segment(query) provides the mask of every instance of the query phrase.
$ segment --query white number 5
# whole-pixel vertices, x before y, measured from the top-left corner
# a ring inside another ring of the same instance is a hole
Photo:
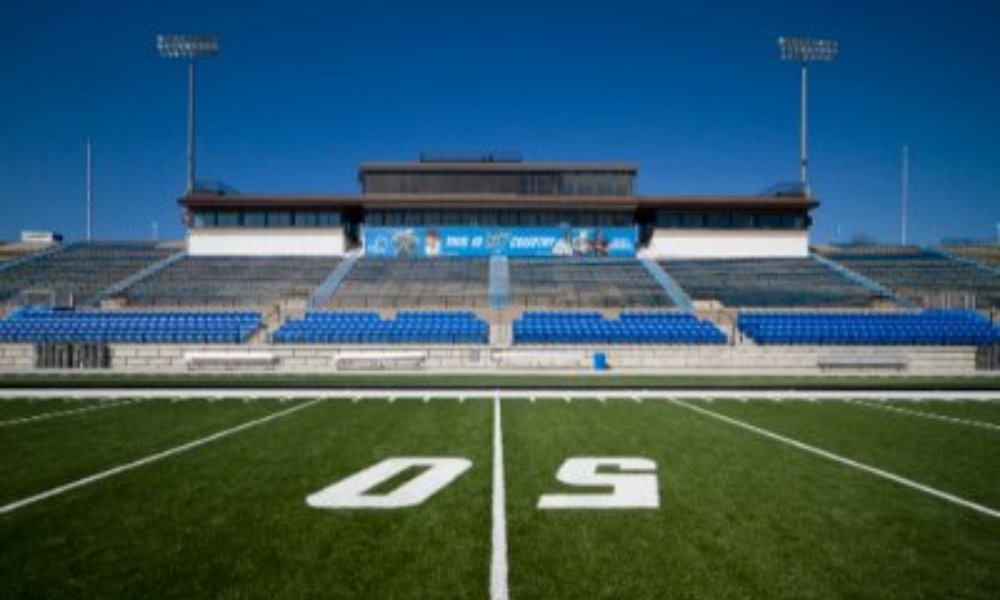
[[[659,508],[658,483],[656,473],[656,463],[649,459],[634,457],[579,457],[567,459],[557,473],[557,479],[563,483],[580,487],[611,487],[613,491],[602,493],[546,494],[539,499],[538,509],[614,509]],[[599,469],[613,469],[618,472],[599,472]]]

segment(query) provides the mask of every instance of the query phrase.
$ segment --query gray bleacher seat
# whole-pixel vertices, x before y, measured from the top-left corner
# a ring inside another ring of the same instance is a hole
[[[292,256],[270,257],[234,256],[220,257],[194,257],[188,256],[126,290],[125,297],[129,305],[152,307],[157,306],[257,306],[307,300],[314,290],[339,263],[337,258]]]
[[[868,306],[878,296],[830,268],[808,258],[748,258],[744,259],[702,259],[663,261],[658,264],[695,300],[716,300],[727,306],[742,307],[779,307]]]
[[[977,308],[1000,308],[1000,276],[985,269],[913,246],[861,246],[827,248],[822,251],[827,257],[897,293],[926,306],[936,306],[949,303],[953,300],[964,304],[964,299],[974,300]]]
[[[989,266],[1000,268],[1000,245],[988,245],[984,244],[976,245],[968,244],[970,245],[949,245],[941,247],[945,252],[968,259],[976,261]]]
[[[442,308],[482,309],[488,307],[489,260],[485,259],[468,258],[382,259],[365,258],[359,260],[328,302],[325,308],[342,309],[419,309]]]
[[[76,302],[80,302],[133,273],[165,258],[176,251],[168,246],[149,242],[91,242],[74,244],[57,253],[11,267],[0,272],[0,302],[7,301],[22,291],[31,290],[50,292],[58,297],[72,297]]]
[[[637,259],[545,259],[513,259],[509,261],[511,300],[511,307],[523,309],[550,308],[594,308],[603,309],[640,308],[665,308],[674,306],[672,300]]]

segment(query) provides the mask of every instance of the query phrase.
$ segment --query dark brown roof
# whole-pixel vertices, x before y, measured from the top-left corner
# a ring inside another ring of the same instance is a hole
[[[633,163],[565,162],[415,162],[363,162],[358,170],[362,174],[370,172],[532,172],[546,171],[555,172],[577,171],[624,172],[635,175],[638,167]]]
[[[796,196],[771,197],[757,196],[547,196],[488,194],[379,194],[357,195],[232,195],[194,194],[178,201],[188,208],[263,208],[267,207],[298,208],[331,208],[354,207],[377,208],[534,208],[567,207],[619,209],[652,208],[699,209],[712,208],[733,208],[737,207],[759,209],[800,208],[813,209],[819,202],[809,198]]]

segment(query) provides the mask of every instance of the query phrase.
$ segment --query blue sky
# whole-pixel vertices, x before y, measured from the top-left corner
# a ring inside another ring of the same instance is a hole
[[[798,70],[778,60],[775,38],[783,34],[836,37],[842,43],[840,60],[810,72],[810,148],[812,189],[824,204],[816,214],[813,239],[822,243],[865,233],[887,243],[899,238],[900,156],[903,143],[911,148],[911,241],[930,243],[944,237],[995,238],[1000,217],[1000,54],[993,39],[1000,24],[1000,3],[986,0],[607,2],[378,2],[46,1],[6,3],[0,12],[0,238],[13,238],[23,229],[55,229],[76,240],[84,231],[84,139],[93,138],[97,237],[148,238],[155,221],[162,237],[181,238],[183,231],[176,201],[185,178],[186,74],[183,62],[160,59],[154,47],[155,33],[212,31],[221,35],[222,53],[199,67],[198,177],[222,180],[244,192],[356,193],[356,166],[363,160],[413,160],[421,150],[516,149],[528,160],[624,160],[638,163],[640,194],[756,193],[776,182],[798,178]]]

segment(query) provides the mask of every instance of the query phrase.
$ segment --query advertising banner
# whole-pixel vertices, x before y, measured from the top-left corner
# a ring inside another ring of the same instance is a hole
[[[480,257],[495,255],[517,257],[634,257],[636,252],[637,236],[634,228],[584,228],[534,227],[514,228],[492,227],[366,227],[364,231],[365,255],[372,257]]]

